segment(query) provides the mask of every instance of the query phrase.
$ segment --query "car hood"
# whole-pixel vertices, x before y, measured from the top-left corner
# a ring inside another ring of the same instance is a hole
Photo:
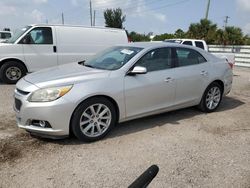
[[[57,86],[71,84],[75,84],[81,82],[97,79],[105,78],[109,76],[110,72],[111,71],[97,69],[86,67],[77,63],[71,63],[65,65],[57,66],[47,69],[42,70],[34,73],[28,74],[28,75],[24,77],[24,80],[35,85],[40,88],[48,87],[53,86]]]

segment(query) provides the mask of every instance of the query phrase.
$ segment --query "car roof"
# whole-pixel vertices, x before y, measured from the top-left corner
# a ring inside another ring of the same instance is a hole
[[[188,48],[192,49],[199,50],[197,47],[189,46],[181,44],[174,43],[170,43],[159,41],[156,41],[152,42],[136,42],[125,44],[127,45],[123,44],[122,46],[128,46],[132,47],[145,48],[149,49],[150,48],[167,47],[175,47]]]

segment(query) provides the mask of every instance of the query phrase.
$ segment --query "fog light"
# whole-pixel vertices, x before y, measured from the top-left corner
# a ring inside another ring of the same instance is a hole
[[[30,122],[29,120],[29,125],[40,127],[45,128],[52,128],[49,122],[48,121],[40,120],[31,120]]]
[[[40,126],[44,128],[46,127],[46,122],[41,120],[40,119],[39,124]]]

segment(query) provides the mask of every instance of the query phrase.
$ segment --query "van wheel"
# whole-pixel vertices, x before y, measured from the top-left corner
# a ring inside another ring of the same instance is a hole
[[[90,142],[99,140],[106,136],[114,126],[116,122],[116,114],[114,105],[108,100],[106,98],[102,97],[95,97],[86,100],[79,106],[77,108],[73,114],[71,123],[71,127],[74,134],[78,139],[83,141]]]
[[[26,74],[26,69],[21,63],[14,61],[10,61],[3,64],[0,69],[0,79],[5,83],[10,84],[14,84]]]
[[[220,103],[222,99],[222,90],[221,86],[217,83],[213,82],[215,83],[210,84],[207,88],[204,93],[201,101],[198,107],[204,112],[212,112],[216,110],[220,104]]]

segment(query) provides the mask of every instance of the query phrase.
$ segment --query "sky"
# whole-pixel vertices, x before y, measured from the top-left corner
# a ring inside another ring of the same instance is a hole
[[[108,8],[121,8],[126,16],[126,20],[124,26],[129,32],[134,31],[147,34],[147,33],[152,32],[155,34],[166,33],[173,33],[179,28],[185,31],[187,31],[190,24],[199,22],[199,20],[205,17],[206,8],[207,4],[207,0],[92,0],[92,4],[93,10],[96,10],[96,18],[95,20],[96,26],[105,26],[103,15],[103,11]],[[0,0],[0,30],[7,27],[14,31],[17,29],[29,24],[39,23],[60,24],[62,23],[61,15],[63,11],[65,24],[80,25],[90,26],[89,0]],[[225,17],[229,15],[228,26],[236,26],[241,28],[245,34],[250,34],[250,0],[211,0],[208,18],[220,28],[223,28]]]

